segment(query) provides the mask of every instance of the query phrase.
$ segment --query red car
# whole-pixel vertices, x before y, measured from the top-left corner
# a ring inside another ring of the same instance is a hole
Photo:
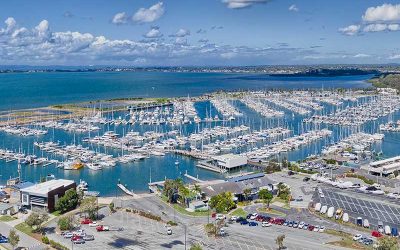
[[[96,229],[98,232],[107,231],[109,231],[109,227],[107,226],[99,225],[101,226],[97,226]]]
[[[380,232],[376,231],[372,231],[371,236],[372,234],[372,236],[377,238],[382,237],[382,234]]]
[[[81,237],[77,235],[75,235],[71,237],[71,241],[75,241],[81,239]]]
[[[313,231],[315,227],[313,225],[309,225],[308,228],[309,231]]]
[[[93,221],[91,219],[86,218],[80,222],[82,223],[80,224],[91,224]]]

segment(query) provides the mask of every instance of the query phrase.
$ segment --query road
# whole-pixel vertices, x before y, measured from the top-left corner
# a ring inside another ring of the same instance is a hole
[[[20,241],[18,245],[20,247],[26,247],[33,250],[43,250],[47,248],[47,247],[37,240],[17,230],[16,231],[20,238]],[[8,237],[10,230],[14,228],[13,227],[4,222],[0,222],[0,234],[4,235]],[[7,244],[6,243],[7,248],[12,249],[11,245]]]

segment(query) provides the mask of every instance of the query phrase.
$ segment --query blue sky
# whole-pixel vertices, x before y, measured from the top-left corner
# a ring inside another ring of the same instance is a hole
[[[14,0],[0,2],[0,20],[4,21],[0,26],[0,56],[1,64],[55,65],[102,65],[106,64],[141,66],[205,65],[315,64],[326,63],[400,63],[400,3],[395,1],[361,0],[270,0],[166,0],[162,1],[144,0]]]

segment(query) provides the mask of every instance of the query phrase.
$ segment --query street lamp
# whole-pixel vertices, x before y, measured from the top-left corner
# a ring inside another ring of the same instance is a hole
[[[203,200],[203,202],[206,206],[207,204],[208,217],[207,216],[208,220],[208,225],[209,223],[209,212],[210,214],[209,209],[208,200]]]

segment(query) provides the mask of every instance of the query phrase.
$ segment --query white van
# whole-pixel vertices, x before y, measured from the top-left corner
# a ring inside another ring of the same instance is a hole
[[[365,228],[369,228],[370,226],[368,219],[364,219],[363,223],[363,227]]]
[[[322,207],[320,211],[321,214],[325,214],[327,211],[328,207],[325,205],[323,206]]]
[[[348,222],[349,221],[349,217],[348,213],[344,213],[342,219],[343,222]]]
[[[321,209],[321,203],[316,203],[315,207],[315,211],[319,212]]]
[[[327,212],[327,216],[328,218],[332,218],[334,214],[335,209],[333,208],[335,207],[329,207],[328,211]]]
[[[384,231],[386,235],[391,235],[391,230],[390,226],[386,225],[384,228]]]

